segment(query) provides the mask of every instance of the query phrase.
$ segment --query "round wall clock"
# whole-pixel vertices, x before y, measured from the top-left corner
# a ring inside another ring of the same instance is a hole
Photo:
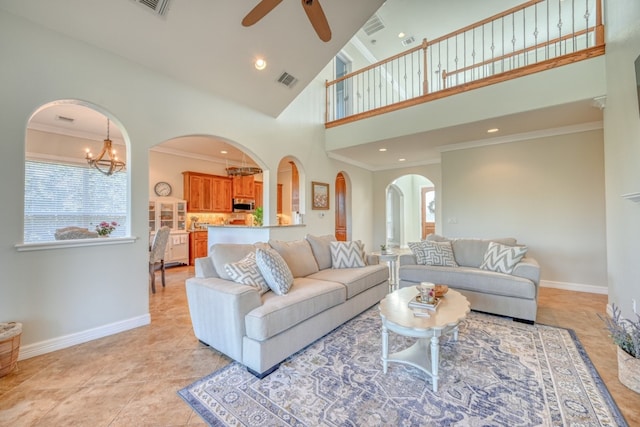
[[[154,190],[156,194],[156,195],[160,196],[165,197],[170,195],[172,191],[172,188],[170,184],[166,182],[159,182],[155,184]]]

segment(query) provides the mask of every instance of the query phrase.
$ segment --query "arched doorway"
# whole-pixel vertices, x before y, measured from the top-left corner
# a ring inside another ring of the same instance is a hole
[[[385,220],[386,234],[386,244],[391,247],[406,247],[408,241],[417,241],[425,238],[429,234],[435,232],[436,222],[436,209],[435,204],[436,196],[434,184],[423,176],[415,174],[400,176],[389,184],[386,191],[386,216]]]

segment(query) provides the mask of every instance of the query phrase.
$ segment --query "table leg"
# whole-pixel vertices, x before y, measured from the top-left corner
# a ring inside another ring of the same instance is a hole
[[[432,367],[431,365],[433,387],[433,391],[437,393],[438,386],[438,382],[439,348],[439,337],[434,335],[431,339],[431,361]]]
[[[385,374],[387,373],[387,369],[388,349],[388,331],[385,325],[383,323],[382,330],[382,353],[383,373]]]

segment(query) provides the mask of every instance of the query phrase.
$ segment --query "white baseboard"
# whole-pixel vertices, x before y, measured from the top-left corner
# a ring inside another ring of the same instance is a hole
[[[608,287],[602,287],[598,286],[583,284],[570,283],[564,282],[560,282],[541,280],[540,282],[540,286],[550,288],[560,289],[572,291],[600,294],[608,295]]]
[[[22,360],[59,350],[122,332],[142,326],[150,324],[151,319],[149,313],[145,315],[109,324],[95,328],[64,336],[59,337],[20,347],[18,360]]]

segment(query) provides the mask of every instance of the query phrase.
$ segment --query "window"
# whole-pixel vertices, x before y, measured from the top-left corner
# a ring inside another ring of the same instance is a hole
[[[114,237],[126,236],[125,224],[127,216],[127,174],[123,172],[116,173],[110,176],[105,176],[93,169],[77,165],[28,160],[25,163],[25,198],[24,221],[24,243],[51,241],[55,240],[55,229],[71,226],[85,227],[93,231],[96,225],[102,221],[116,221],[121,225],[110,235]]]
[[[349,84],[347,80],[343,80],[336,84],[336,100],[335,119],[338,119],[346,117],[351,114],[351,110],[349,100]],[[336,79],[344,76],[350,72],[351,66],[351,62],[341,55],[335,56],[336,71]]]

